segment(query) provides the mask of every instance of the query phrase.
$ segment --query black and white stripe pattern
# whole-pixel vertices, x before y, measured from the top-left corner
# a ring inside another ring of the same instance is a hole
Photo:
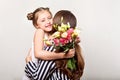
[[[56,69],[55,64],[55,63],[52,59],[51,61],[49,60],[50,61],[44,60],[39,60],[38,64],[35,64],[35,63],[31,61],[26,64],[25,68],[25,72],[28,77],[32,80],[69,80],[67,76],[60,71],[61,70]],[[54,47],[52,46],[48,47],[47,46],[44,50],[50,51],[54,51]]]
[[[58,69],[56,69],[50,76],[48,80],[70,80],[67,75],[66,75],[61,71]]]

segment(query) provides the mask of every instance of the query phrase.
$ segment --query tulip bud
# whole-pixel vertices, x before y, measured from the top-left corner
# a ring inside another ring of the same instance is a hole
[[[47,40],[46,42],[45,40],[45,44],[48,46],[52,45],[52,43],[51,42]]]
[[[61,34],[62,39],[63,38],[67,38],[67,34],[68,36],[67,32],[65,32]]]
[[[56,32],[52,35],[55,39],[56,38],[60,37],[60,32]]]
[[[62,27],[58,27],[58,31],[61,32],[65,32],[65,29]]]
[[[78,34],[77,30],[74,30],[72,34],[72,38],[76,38],[78,35]]]

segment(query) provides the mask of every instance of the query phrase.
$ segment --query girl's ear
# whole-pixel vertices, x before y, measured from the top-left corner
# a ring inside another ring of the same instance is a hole
[[[39,25],[35,25],[35,26],[37,29],[41,27],[37,26]]]

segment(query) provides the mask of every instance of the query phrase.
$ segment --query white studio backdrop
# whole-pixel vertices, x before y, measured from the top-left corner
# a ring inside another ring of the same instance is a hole
[[[81,39],[81,43],[83,50],[83,55],[85,59],[85,67],[84,74],[82,78],[82,80],[120,80],[120,50],[120,35],[119,37],[120,31],[120,4],[119,6],[120,2],[119,0],[11,0],[0,0],[0,80],[22,80],[22,76],[24,75],[25,57],[26,56],[29,49],[31,47],[34,30],[34,28],[31,21],[28,21],[26,17],[27,13],[31,12],[37,8],[40,7],[49,7],[53,14],[54,15],[58,10],[65,9],[69,10],[73,12],[77,18],[78,22],[77,26],[81,28],[81,35],[80,33]]]

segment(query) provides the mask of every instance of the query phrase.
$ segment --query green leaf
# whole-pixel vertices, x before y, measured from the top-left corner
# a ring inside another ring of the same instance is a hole
[[[72,71],[73,69],[71,59],[69,59],[67,63],[67,68],[71,69]]]
[[[73,71],[74,70],[76,69],[76,65],[75,64],[76,62],[74,58],[70,58],[67,63],[67,68],[68,68]]]

